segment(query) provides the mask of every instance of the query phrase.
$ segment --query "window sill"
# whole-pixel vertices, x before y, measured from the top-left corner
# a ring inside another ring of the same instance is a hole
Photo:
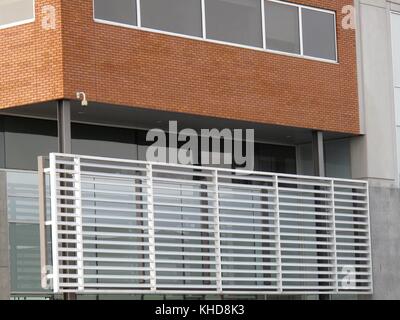
[[[0,25],[0,30],[6,29],[22,25],[31,23],[35,21],[35,18],[31,18],[33,19],[29,19],[20,21],[7,24],[3,25]]]

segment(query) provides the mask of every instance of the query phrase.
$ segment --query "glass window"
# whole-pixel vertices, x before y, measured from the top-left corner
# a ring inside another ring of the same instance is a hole
[[[400,87],[396,87],[395,89],[394,87],[395,101],[395,107],[396,121],[396,125],[399,126],[400,126]]]
[[[136,133],[136,139],[138,150],[138,160],[142,161],[146,161],[146,154],[148,146],[152,144],[152,142],[147,142],[146,140],[146,136],[147,132],[143,130],[138,130]]]
[[[398,168],[400,168],[400,126],[396,126],[396,130],[397,140],[396,138],[397,146],[397,160]],[[399,173],[399,179],[400,177],[400,171]]]
[[[297,174],[302,175],[314,175],[314,170],[312,152],[312,147],[311,143],[308,144],[298,145],[298,169]]]
[[[146,0],[141,2],[141,14],[142,26],[155,29],[194,36],[202,37],[202,17],[201,0]]]
[[[0,117],[0,168],[4,168],[5,166],[5,146],[4,125],[4,118],[2,117]]]
[[[46,156],[51,152],[55,152],[58,150],[57,139],[57,125],[55,121],[41,120],[24,118],[10,117],[5,117],[4,121],[5,137],[5,152],[6,168],[12,169],[37,170],[37,156]]]
[[[299,16],[299,10],[297,6],[292,6],[266,1],[265,4],[265,15],[266,37],[266,45],[268,49],[292,53],[300,54]]]
[[[325,141],[324,146],[325,174],[328,177],[351,179],[350,145],[348,140],[333,140],[331,141]],[[314,171],[312,151],[312,144],[304,144],[298,146],[299,166],[297,174],[304,175],[314,175]]]
[[[324,145],[325,159],[325,172],[327,177],[343,178],[347,179],[351,179],[351,166],[350,145],[349,140],[334,140],[330,141],[326,141]]]
[[[391,15],[391,19],[392,23],[391,22],[392,40],[393,59],[394,71],[394,82],[395,86],[400,88],[400,14],[396,13],[392,13]]]
[[[262,47],[262,29],[261,6],[261,2],[258,0],[205,0],[205,14],[206,20],[207,38],[217,40],[258,47]]]
[[[41,287],[40,260],[39,229],[38,224],[20,224],[10,223],[10,251],[11,273],[11,286],[12,292],[41,292],[45,291]]]
[[[331,60],[336,60],[336,47],[335,28],[336,28],[334,15],[330,13],[307,9],[303,8],[302,11],[303,39],[304,55]]]
[[[136,26],[137,25],[136,4],[136,0],[94,0],[94,13],[95,19],[105,20],[107,21],[124,24]]]
[[[255,143],[255,171],[274,172],[292,174],[296,174],[296,152],[294,147],[288,146],[271,145],[269,144]]]
[[[20,23],[24,22],[33,21],[34,17],[34,0],[2,0],[0,3],[0,28],[3,26],[16,23]]]
[[[10,222],[28,222],[39,223],[38,182],[38,177],[36,173],[24,172],[7,172],[7,200],[8,218]]]
[[[107,157],[130,159],[137,160],[137,147],[135,143],[135,130],[102,126],[90,125],[73,123],[71,131],[72,137],[72,152],[78,154]]]

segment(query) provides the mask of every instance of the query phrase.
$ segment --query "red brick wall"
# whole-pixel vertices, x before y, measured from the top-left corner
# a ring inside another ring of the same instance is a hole
[[[53,68],[63,72],[63,97],[74,99],[76,90],[84,90],[91,101],[235,119],[340,132],[359,133],[359,111],[357,93],[355,34],[354,30],[344,30],[339,26],[342,19],[341,8],[345,5],[351,4],[353,0],[298,0],[294,2],[337,11],[338,52],[339,64],[333,64],[230,46],[95,23],[92,14],[92,0],[62,0],[62,52],[58,49],[60,39],[43,33],[40,37],[56,43],[53,50],[56,63]],[[55,77],[49,84],[54,92],[52,99],[60,96],[58,73],[35,69],[31,78],[39,78],[38,72],[46,72],[50,78]],[[36,85],[36,99],[45,99],[43,88]],[[9,106],[14,104],[0,97],[0,106]],[[45,48],[46,54],[41,53],[41,61],[53,55]],[[63,63],[61,67],[57,55],[62,53]],[[0,62],[5,59],[4,53],[0,53]],[[0,39],[7,38],[0,30]],[[17,33],[17,28],[7,33]],[[23,60],[16,52],[18,60]],[[38,50],[37,45],[31,45]]]
[[[0,109],[13,106],[18,106],[38,102],[57,99],[63,96],[62,57],[61,22],[61,0],[36,0],[36,22],[0,30]],[[42,7],[45,5],[52,5],[56,8],[57,18],[57,30],[45,30],[41,28],[42,15]]]

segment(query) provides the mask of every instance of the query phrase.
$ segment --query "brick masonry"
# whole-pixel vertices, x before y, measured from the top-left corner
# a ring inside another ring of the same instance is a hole
[[[39,18],[34,24],[0,30],[0,43],[6,43],[6,50],[0,51],[0,107],[4,108],[36,102],[65,98],[75,99],[75,91],[85,90],[90,101],[171,111],[264,123],[359,134],[359,108],[357,92],[356,48],[354,30],[341,29],[342,7],[351,4],[353,0],[295,0],[298,3],[337,11],[338,65],[276,54],[143,31],[95,23],[93,17],[92,0],[37,0],[36,11],[40,15],[40,7],[45,4],[54,4],[57,9],[57,29],[50,31],[41,30]]]
[[[36,0],[36,8],[35,12],[36,18],[35,22],[14,27],[0,30],[0,108],[4,108],[57,99],[63,97],[62,39],[61,36],[61,0]],[[56,30],[48,30],[46,31],[41,28],[42,7],[45,5],[52,5],[56,8],[57,18]]]

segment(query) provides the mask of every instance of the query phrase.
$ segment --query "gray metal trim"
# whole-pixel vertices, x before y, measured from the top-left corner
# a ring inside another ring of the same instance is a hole
[[[324,151],[324,147],[323,132],[319,131],[313,131],[312,136],[312,152],[314,171],[314,175],[316,176],[325,177],[325,172]]]
[[[58,100],[57,110],[58,140],[58,151],[62,153],[72,153],[71,138],[71,114],[70,110],[71,108],[69,100]]]

